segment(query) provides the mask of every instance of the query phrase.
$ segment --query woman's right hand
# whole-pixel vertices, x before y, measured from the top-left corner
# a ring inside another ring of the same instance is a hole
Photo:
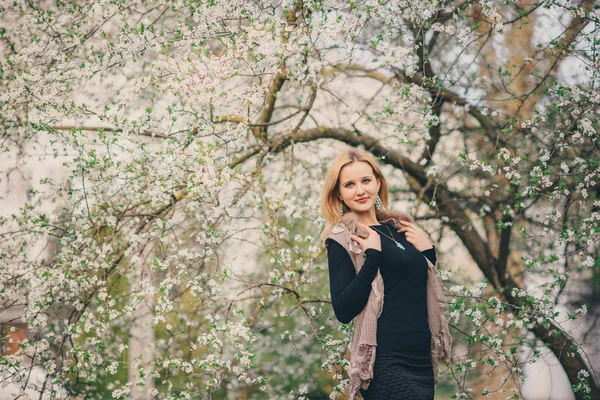
[[[365,251],[370,248],[377,249],[375,250],[381,251],[381,239],[379,234],[374,230],[368,226],[362,224],[362,223],[358,222],[358,225],[368,232],[369,236],[364,239],[356,235],[351,234],[351,238],[360,244],[364,252]]]

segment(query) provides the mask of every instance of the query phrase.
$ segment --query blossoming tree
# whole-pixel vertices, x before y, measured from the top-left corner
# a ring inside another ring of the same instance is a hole
[[[2,319],[4,351],[0,360],[0,382],[16,386],[12,393],[37,398],[238,398],[277,398],[342,395],[348,382],[345,372],[351,327],[336,322],[329,304],[326,257],[319,237],[324,225],[317,208],[320,189],[330,158],[346,146],[362,147],[378,158],[389,176],[392,204],[407,206],[440,246],[439,266],[447,282],[451,331],[456,339],[455,357],[441,379],[456,399],[484,396],[522,397],[523,363],[535,362],[547,347],[563,368],[576,398],[600,398],[596,352],[599,274],[598,80],[599,8],[595,1],[332,1],[147,0],[57,1],[17,1],[0,5],[0,112],[3,185],[32,176],[26,197],[17,210],[0,216],[0,313],[21,310],[16,317]],[[450,247],[470,257],[450,265]],[[478,273],[476,281],[460,273],[469,268]],[[568,329],[572,320],[579,320],[582,332]],[[32,370],[43,367],[42,378],[34,382]],[[476,375],[485,376],[485,385],[474,384]]]

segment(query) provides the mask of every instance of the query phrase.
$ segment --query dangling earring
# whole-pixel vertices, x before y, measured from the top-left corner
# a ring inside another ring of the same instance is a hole
[[[382,202],[379,196],[380,195],[378,195],[375,201],[375,205],[377,210],[381,210],[380,209],[382,206]]]
[[[343,205],[344,204],[340,203],[340,215],[344,216],[343,215],[344,213],[343,210]]]

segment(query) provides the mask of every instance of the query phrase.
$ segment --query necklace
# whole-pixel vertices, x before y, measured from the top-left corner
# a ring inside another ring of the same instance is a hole
[[[375,231],[377,231],[391,240],[395,243],[397,247],[403,250],[405,250],[405,247],[400,243],[393,238],[393,235],[391,231],[387,225],[384,225],[388,230],[391,236],[389,236],[382,232],[378,230]]]

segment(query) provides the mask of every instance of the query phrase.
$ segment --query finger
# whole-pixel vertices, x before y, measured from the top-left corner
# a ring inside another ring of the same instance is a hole
[[[352,239],[360,243],[362,240],[363,239],[358,236],[352,234],[350,235]]]
[[[406,221],[401,221],[406,228],[409,229],[418,229],[417,225]]]

